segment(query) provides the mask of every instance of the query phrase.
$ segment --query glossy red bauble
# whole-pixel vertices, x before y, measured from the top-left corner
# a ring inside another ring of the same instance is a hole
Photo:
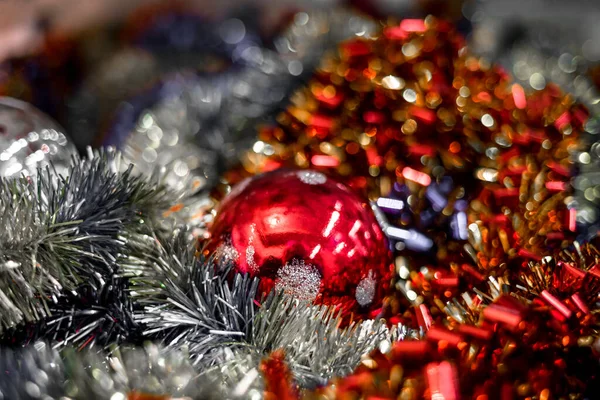
[[[238,272],[260,277],[262,292],[276,287],[297,297],[317,303],[340,306],[345,314],[365,315],[379,308],[390,279],[390,256],[386,240],[369,205],[347,187],[319,172],[307,170],[298,171],[278,170],[248,179],[238,184],[220,205],[210,231],[211,237],[208,248],[219,258],[229,259],[234,263]]]

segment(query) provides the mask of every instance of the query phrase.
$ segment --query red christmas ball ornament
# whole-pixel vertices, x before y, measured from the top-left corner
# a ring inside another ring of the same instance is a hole
[[[218,258],[231,260],[239,273],[248,273],[261,279],[261,290],[266,292],[276,287],[297,297],[317,304],[338,305],[343,311],[344,316],[377,313],[391,277],[391,261],[386,239],[369,205],[347,187],[319,172],[308,170],[278,170],[241,181],[221,203],[210,231],[211,237],[208,248]]]

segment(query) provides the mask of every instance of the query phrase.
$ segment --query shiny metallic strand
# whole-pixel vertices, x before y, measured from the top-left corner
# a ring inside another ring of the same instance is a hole
[[[597,319],[598,279],[593,271],[598,261],[598,251],[595,245],[574,242],[572,246],[538,262],[523,266],[521,279],[512,282],[502,277],[489,277],[485,283],[446,302],[438,299],[415,306],[415,316],[423,330],[423,340],[396,342],[387,356],[374,352],[363,358],[362,365],[353,374],[329,383],[330,387],[317,389],[316,393],[307,393],[304,399],[327,399],[376,397],[389,398],[435,398],[434,393],[440,398],[496,398],[500,392],[511,398],[566,398],[581,399],[594,398],[598,392],[598,326]]]
[[[170,253],[159,243],[158,254],[151,257],[149,261],[155,270],[155,275],[133,280],[132,297],[144,309],[136,314],[136,320],[145,327],[143,334],[150,338],[160,338],[170,349],[188,345],[194,364],[212,365],[218,362],[218,356],[214,351],[220,347],[244,341],[250,334],[250,324],[255,315],[257,307],[254,303],[258,286],[258,279],[252,279],[247,276],[237,275],[232,280],[228,279],[230,267],[217,268],[213,262],[200,260],[186,260],[188,252],[186,248],[181,254]]]
[[[71,344],[82,348],[87,347],[104,346],[110,343],[118,342],[135,337],[137,332],[136,325],[132,323],[131,312],[131,304],[125,292],[126,284],[125,280],[113,279],[94,286],[82,285],[71,291],[56,296],[54,302],[48,304],[48,315],[33,322],[23,323],[5,330],[0,338],[0,343],[6,345],[25,345],[38,340],[48,340],[56,349]]]
[[[135,314],[136,322],[144,326],[143,334],[146,338],[159,339],[169,348],[176,349],[186,346],[189,350],[192,361],[199,369],[213,371],[227,364],[237,364],[240,359],[249,359],[250,365],[257,366],[262,358],[277,349],[283,349],[292,371],[300,386],[307,387],[323,384],[331,377],[345,375],[359,364],[361,356],[379,346],[389,346],[392,341],[403,339],[409,332],[401,327],[387,328],[383,322],[369,321],[354,323],[341,330],[341,316],[331,307],[310,305],[279,293],[272,293],[260,304],[255,301],[257,297],[258,279],[238,274],[231,277],[231,266],[216,264],[209,260],[191,260],[192,250],[184,239],[186,233],[182,232],[163,245],[158,242],[156,251],[147,258],[149,264],[154,268],[155,274],[146,274],[143,278],[133,279],[132,297],[143,309]]]
[[[341,315],[333,307],[321,306],[311,306],[301,301],[284,295],[280,294],[269,297],[262,305],[252,325],[252,336],[248,341],[262,356],[278,349],[283,349],[288,363],[296,381],[303,388],[323,385],[332,377],[348,375],[360,362],[362,357],[375,348],[387,349],[393,341],[401,340],[414,334],[403,326],[396,326],[388,329],[384,322],[369,320],[354,322],[346,328],[340,328],[342,321]]]
[[[147,232],[163,218],[162,212],[181,197],[176,193],[169,193],[160,185],[159,174],[148,180],[130,175],[130,169],[120,172],[120,154],[110,151],[100,151],[84,159],[75,158],[66,178],[47,168],[34,182],[27,180],[2,180],[0,196],[0,221],[5,229],[0,236],[0,332],[23,323],[34,323],[41,320],[54,326],[72,325],[83,343],[90,338],[83,335],[91,326],[72,323],[75,316],[110,318],[111,313],[106,311],[117,305],[110,303],[123,295],[118,292],[124,283],[116,283],[114,275],[119,269],[119,263],[127,259],[129,244],[135,235]],[[25,327],[27,340],[35,338],[34,327]],[[46,331],[51,338],[54,327]],[[101,323],[96,319],[91,325]],[[47,318],[56,313],[57,317]]]

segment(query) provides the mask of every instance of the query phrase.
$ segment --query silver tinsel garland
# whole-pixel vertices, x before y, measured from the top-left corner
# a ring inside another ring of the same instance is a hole
[[[76,160],[67,177],[59,176],[48,168],[35,182],[25,179],[2,180],[0,198],[0,218],[5,228],[0,239],[2,270],[0,288],[0,323],[3,330],[24,322],[33,322],[49,315],[49,303],[55,301],[62,291],[71,291],[84,281],[93,285],[102,282],[115,268],[115,256],[122,245],[117,236],[125,227],[138,219],[136,203],[152,202],[158,193],[143,185],[141,180],[131,177],[130,173],[118,174],[110,170],[107,156],[102,156],[89,160]]]
[[[166,189],[159,172],[148,178],[132,176],[130,167],[121,172],[120,154],[110,150],[90,154],[88,158],[74,158],[66,177],[49,168],[39,173],[37,179],[5,179],[0,182],[0,220],[5,228],[0,237],[0,333],[16,342],[17,330],[23,335],[22,340],[28,341],[37,337],[36,328],[30,324],[41,323],[48,338],[66,325],[74,325],[73,319],[82,318],[81,324],[73,328],[82,343],[94,336],[89,333],[104,317],[111,321],[108,310],[113,308],[124,322],[129,307],[117,299],[127,300],[123,293],[128,284],[119,275],[123,268],[130,265],[129,257],[134,255],[139,237],[172,224],[172,218],[165,218],[164,214],[172,205],[185,200],[181,193]],[[62,339],[67,343],[70,335],[66,334]],[[117,311],[113,306],[118,303]]]
[[[410,333],[399,326],[390,329],[382,322],[368,320],[340,329],[341,317],[333,307],[314,306],[279,293],[269,293],[261,302],[257,302],[258,279],[247,275],[233,274],[229,265],[219,265],[210,261],[191,257],[194,250],[185,239],[188,235],[183,231],[175,236],[172,242],[164,246],[159,243],[155,253],[146,258],[155,273],[146,273],[140,278],[132,279],[132,299],[143,307],[134,316],[144,328],[143,337],[161,341],[170,349],[188,348],[193,364],[203,371],[230,363],[232,356],[238,364],[241,357],[255,365],[273,350],[283,349],[294,376],[301,387],[312,387],[324,383],[333,376],[341,376],[350,372],[359,364],[361,356],[380,346],[389,346],[392,341],[402,339]]]

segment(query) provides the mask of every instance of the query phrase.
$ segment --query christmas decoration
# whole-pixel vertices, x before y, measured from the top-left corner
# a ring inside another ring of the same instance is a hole
[[[67,336],[56,345],[75,343],[84,350],[82,358],[66,347],[61,355],[67,366],[62,373],[58,355],[32,349],[37,355],[32,361],[29,351],[7,358],[0,380],[0,390],[17,390],[22,384],[10,376],[24,377],[45,373],[64,374],[51,382],[45,381],[38,389],[43,393],[69,393],[77,388],[79,395],[94,393],[94,398],[108,398],[126,387],[140,395],[147,393],[174,395],[183,389],[190,360],[204,385],[193,385],[193,398],[221,398],[235,395],[244,397],[257,388],[257,375],[252,375],[263,357],[274,349],[283,349],[296,382],[304,388],[324,384],[331,376],[348,374],[360,361],[360,356],[377,347],[385,347],[411,333],[399,325],[390,329],[380,322],[366,321],[340,330],[341,316],[331,307],[307,307],[286,296],[273,293],[260,304],[255,301],[253,295],[259,281],[238,274],[233,281],[229,280],[229,269],[195,258],[193,242],[186,231],[178,231],[169,239],[167,234],[149,241],[130,235],[138,242],[121,249],[130,256],[120,262],[118,275],[128,279],[135,322],[123,321],[129,310],[121,310],[115,314],[118,303],[114,297],[109,301],[114,308],[104,311],[102,305],[91,304],[85,310],[85,296],[61,310],[52,309],[60,314],[46,320],[43,337],[52,341]],[[136,340],[135,333],[162,341],[169,346],[168,352],[151,352],[147,361],[136,350],[128,363],[120,361],[120,355],[109,349],[109,366],[116,370],[105,372],[106,364],[97,372],[88,377],[87,368],[75,371],[80,363],[95,365],[102,362],[104,355],[90,352],[94,344],[117,343],[121,340]],[[137,367],[170,355],[180,361],[181,369],[170,364],[163,367],[175,372],[172,382],[180,382],[176,387],[157,386],[153,377],[146,378],[143,374],[160,374],[163,369]],[[183,357],[178,353],[183,344],[190,354]],[[112,290],[122,294],[128,290],[113,285]],[[70,386],[63,378],[68,375],[74,381]],[[108,380],[115,380],[115,385],[102,385]],[[15,339],[14,331],[9,333],[9,338]],[[139,332],[140,325],[145,331]]]
[[[326,304],[339,305],[346,313],[372,311],[381,307],[381,301],[390,279],[390,263],[386,241],[368,205],[346,187],[319,172],[308,170],[295,171],[279,170],[252,178],[239,184],[221,203],[210,231],[212,238],[209,246],[219,257],[234,262],[237,271],[259,277],[261,281],[260,290],[267,292],[276,287],[300,299]]]
[[[72,157],[77,154],[74,146],[69,141],[57,123],[34,107],[18,100],[6,97],[0,97],[0,177],[14,177],[35,175],[38,168],[45,168],[51,164],[60,173],[64,173]]]
[[[124,293],[128,286],[122,279],[124,273],[136,274],[133,255],[148,253],[148,247],[139,248],[149,233],[162,228],[168,211],[183,198],[180,194],[167,190],[157,174],[149,178],[132,177],[131,167],[121,174],[119,154],[112,151],[89,154],[89,159],[76,159],[63,176],[53,169],[46,170],[34,181],[23,179],[3,179],[0,200],[0,218],[6,229],[0,239],[0,262],[4,267],[0,275],[0,288],[3,300],[0,306],[0,329],[5,343],[22,343],[40,337],[70,343],[90,344],[97,340],[111,342],[116,337],[134,335],[129,298]]]
[[[201,370],[247,365],[257,366],[261,359],[275,349],[283,349],[296,381],[301,387],[312,387],[323,384],[330,377],[346,373],[360,362],[360,355],[378,346],[387,346],[390,342],[414,334],[401,325],[387,328],[384,323],[369,320],[358,323],[352,322],[344,329],[340,329],[343,314],[334,307],[308,305],[277,290],[257,301],[258,279],[245,274],[232,274],[232,267],[193,258],[189,240],[184,236],[177,236],[173,242],[163,242],[150,257],[145,257],[146,265],[152,271],[143,274],[144,279],[132,279],[133,301],[144,308],[136,313],[136,319],[144,328],[143,337],[162,340],[171,349],[187,346],[193,364]]]
[[[455,299],[442,310],[447,314],[431,318],[428,310],[424,315],[429,316],[424,340],[399,342],[385,355],[375,351],[353,375],[336,381],[329,387],[319,391],[320,398],[334,398],[374,396],[415,398],[441,396],[445,398],[494,398],[500,394],[500,398],[560,398],[566,396],[587,398],[597,391],[600,380],[595,339],[597,323],[593,310],[597,308],[598,278],[592,271],[597,265],[599,251],[591,244],[580,245],[576,241],[571,249],[545,258],[542,262],[530,264],[519,283],[490,281],[490,290],[485,293],[465,293],[461,302]],[[416,307],[415,314],[422,312]],[[315,394],[306,398],[317,398]]]
[[[439,297],[446,301],[466,287],[480,284],[488,274],[499,277],[552,248],[564,246],[576,237],[577,207],[570,181],[575,173],[573,160],[582,150],[581,135],[588,118],[588,111],[552,84],[529,95],[501,69],[470,53],[459,35],[448,23],[429,17],[424,20],[402,20],[399,25],[387,25],[377,39],[359,38],[341,44],[338,53],[325,59],[310,83],[292,96],[292,104],[276,118],[279,125],[262,128],[257,143],[243,158],[245,170],[252,173],[282,166],[310,167],[338,176],[349,185],[368,194],[382,229],[397,250],[408,253],[396,287],[413,304],[420,304],[425,296]],[[400,311],[400,305],[393,302],[393,313]]]
[[[169,73],[169,68],[162,65],[156,56],[143,50],[128,48],[114,54],[93,72],[70,104],[70,117],[72,131],[77,134],[79,147],[88,144],[95,138],[107,146],[114,146],[122,151],[125,169],[132,162],[134,175],[146,176],[154,171],[160,171],[162,181],[177,193],[185,195],[188,201],[172,205],[177,213],[167,212],[169,216],[176,213],[181,223],[188,223],[198,226],[202,215],[201,209],[206,206],[202,194],[214,184],[221,170],[219,154],[214,148],[224,141],[219,130],[205,136],[205,140],[196,142],[193,138],[200,128],[207,129],[197,123],[213,117],[215,107],[212,100],[204,102],[216,94],[215,88],[200,82],[194,73]],[[196,101],[207,106],[193,108],[183,103],[183,99]],[[105,137],[98,137],[99,132],[107,133]],[[146,108],[157,103],[154,109]]]
[[[250,13],[231,14],[220,24],[199,24],[207,19],[188,12],[164,13],[158,7],[147,20],[126,21],[124,51],[86,80],[69,124],[76,135],[106,133],[98,140],[121,148],[123,155],[111,148],[64,160],[49,161],[0,177],[0,331],[0,398],[143,399],[344,399],[355,398],[592,399],[600,389],[598,302],[600,284],[596,197],[596,96],[590,71],[594,43],[581,46],[580,28],[538,32],[533,24],[497,46],[511,55],[504,65],[516,78],[469,49],[453,24],[434,18],[375,21],[341,10],[296,13],[275,40],[259,34]],[[485,1],[474,14],[469,5],[461,9],[479,33],[493,5]],[[23,122],[9,109],[9,133]],[[298,80],[311,73],[313,78],[288,98]],[[26,146],[30,133],[13,141],[7,149]],[[30,81],[33,90],[61,86],[40,84]],[[553,43],[578,42],[579,49]],[[349,36],[335,51],[331,44]]]
[[[164,228],[164,211],[179,197],[159,181],[133,177],[130,169],[121,174],[119,153],[105,152],[76,162],[68,171],[67,178],[59,179],[50,172],[41,176],[35,185],[26,181],[5,182],[3,207],[6,225],[10,214],[15,222],[9,231],[19,247],[10,248],[6,237],[3,263],[6,267],[3,283],[2,340],[4,344],[26,344],[38,339],[50,340],[55,347],[66,348],[71,344],[83,349],[151,338],[162,341],[172,347],[189,346],[191,359],[198,368],[224,387],[222,394],[238,389],[240,374],[250,373],[273,348],[284,348],[296,381],[307,387],[323,384],[331,376],[347,373],[360,362],[360,356],[382,343],[390,343],[408,334],[400,327],[389,329],[382,323],[367,321],[340,329],[341,318],[334,308],[302,306],[291,298],[273,293],[259,304],[255,301],[258,280],[238,275],[232,280],[228,267],[196,259],[194,242],[188,230],[176,230],[172,237]],[[30,210],[39,210],[39,216],[45,218],[52,209],[58,217],[53,223],[38,225],[23,219],[36,214]],[[93,387],[98,397],[114,395],[117,387]],[[39,230],[32,234],[41,239],[39,243],[17,231],[14,226],[28,232],[33,224]],[[30,254],[37,254],[41,271],[31,270]],[[15,210],[8,199],[16,197],[29,199]],[[30,372],[58,368],[55,363],[49,362]],[[218,365],[227,367],[228,379],[213,370]],[[83,385],[91,378],[71,375],[77,385]],[[52,388],[71,390],[58,380]],[[9,388],[19,387],[18,381],[6,382]],[[49,204],[41,202],[41,198],[55,199]],[[46,185],[53,180],[59,183],[58,187]],[[139,396],[149,391],[139,386]],[[6,366],[9,372],[27,375]],[[254,385],[250,385],[241,392],[246,393]],[[84,201],[91,195],[95,202]],[[20,291],[12,290],[17,283]],[[26,367],[19,363],[14,367]]]
[[[135,165],[134,172],[140,174],[159,169],[164,169],[166,182],[177,191],[184,190],[191,194],[213,187],[223,169],[224,162],[217,148],[223,144],[224,138],[222,134],[223,130],[212,126],[210,122],[220,110],[219,94],[214,85],[195,76],[186,76],[178,74],[169,77],[159,89],[158,102],[143,112],[133,130],[124,138],[119,138],[116,130],[109,133],[105,140],[107,144],[114,145],[122,149],[125,160]],[[146,102],[152,95],[147,93],[139,101]],[[129,104],[136,104],[135,99],[131,99]]]
[[[599,200],[595,193],[595,188],[599,182],[597,178],[598,160],[595,149],[596,136],[599,130],[598,117],[600,113],[598,102],[600,95],[597,84],[593,83],[593,67],[600,58],[600,50],[597,45],[598,32],[594,27],[594,18],[600,11],[596,5],[581,1],[577,8],[567,7],[562,2],[543,2],[539,4],[524,4],[510,1],[505,4],[502,11],[484,2],[474,2],[469,9],[467,16],[475,15],[477,20],[474,24],[472,47],[475,51],[504,66],[523,87],[539,90],[551,82],[557,84],[589,109],[591,116],[585,125],[582,138],[585,145],[573,157],[577,164],[579,172],[573,183],[577,205],[577,222],[583,226],[589,226],[590,234],[594,234],[597,229],[593,224],[600,218],[597,205]],[[543,11],[544,18],[539,18],[537,13],[532,13],[523,9],[531,10],[536,9],[543,4],[538,11]]]

